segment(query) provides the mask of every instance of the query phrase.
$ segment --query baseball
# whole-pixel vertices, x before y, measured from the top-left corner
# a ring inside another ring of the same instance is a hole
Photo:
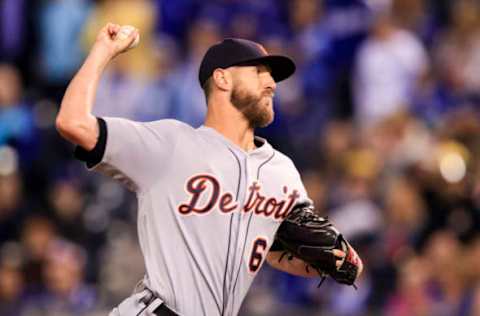
[[[117,39],[123,40],[127,38],[130,34],[136,30],[136,28],[130,25],[126,25],[122,26],[116,36]],[[130,45],[128,48],[129,49],[136,47],[139,43],[140,39],[140,35],[138,33],[135,39]]]

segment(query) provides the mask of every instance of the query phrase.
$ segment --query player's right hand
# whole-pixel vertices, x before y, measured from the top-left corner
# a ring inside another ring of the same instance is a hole
[[[92,51],[99,50],[105,53],[107,57],[111,59],[120,54],[128,50],[130,46],[135,40],[139,33],[138,29],[136,29],[125,38],[117,37],[117,35],[122,27],[119,24],[109,23],[102,28],[98,34],[95,42],[92,48]]]

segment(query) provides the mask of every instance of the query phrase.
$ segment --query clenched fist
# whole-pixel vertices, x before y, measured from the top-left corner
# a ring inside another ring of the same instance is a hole
[[[139,40],[139,32],[136,28],[129,26],[121,26],[117,24],[109,23],[101,29],[92,48],[92,51],[102,51],[107,58],[111,59],[120,54],[134,47],[138,44]]]

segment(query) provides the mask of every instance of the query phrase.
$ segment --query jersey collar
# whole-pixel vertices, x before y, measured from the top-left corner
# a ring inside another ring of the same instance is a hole
[[[267,140],[263,138],[258,136],[254,136],[254,142],[257,147],[250,151],[246,151],[213,128],[205,126],[206,125],[201,125],[197,130],[208,134],[213,137],[214,137],[222,142],[232,149],[245,155],[250,156],[266,156],[266,157],[270,156],[273,151],[273,147],[269,144]]]

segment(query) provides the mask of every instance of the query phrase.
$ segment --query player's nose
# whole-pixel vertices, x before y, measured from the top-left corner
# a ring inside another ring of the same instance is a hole
[[[276,89],[276,83],[274,79],[273,78],[270,73],[268,73],[266,81],[266,85],[265,88],[268,88],[272,90],[273,93]]]

